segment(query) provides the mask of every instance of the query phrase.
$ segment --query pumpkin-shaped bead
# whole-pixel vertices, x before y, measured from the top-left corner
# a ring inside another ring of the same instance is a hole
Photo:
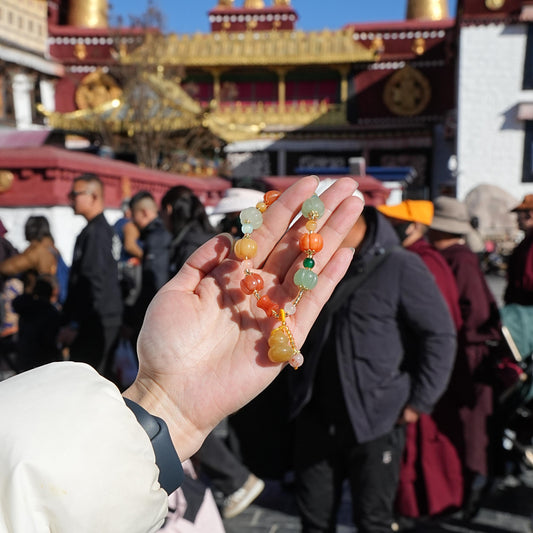
[[[272,204],[280,195],[280,191],[275,190],[271,190],[271,191],[266,192],[264,196],[264,201],[267,205],[268,206]]]
[[[293,278],[295,285],[306,290],[310,290],[314,288],[318,281],[318,277],[316,273],[312,271],[305,268],[301,268],[295,273]]]
[[[264,286],[264,282],[262,278],[259,274],[255,273],[251,273],[245,276],[241,281],[240,285],[242,290],[245,294],[250,295],[257,291],[262,290]]]
[[[234,250],[236,257],[242,260],[254,258],[257,253],[257,245],[256,241],[249,237],[245,237],[235,242]]]
[[[299,247],[302,252],[312,251],[316,252],[320,251],[323,247],[323,240],[322,236],[318,233],[305,233],[301,235],[299,242]]]
[[[240,214],[240,218],[241,224],[251,224],[254,229],[259,229],[263,222],[263,217],[261,212],[255,207],[250,207],[243,210]]]
[[[324,214],[325,208],[324,204],[320,198],[315,194],[304,202],[301,209],[302,215],[306,218],[315,220],[319,218]]]
[[[270,299],[267,295],[263,295],[257,302],[257,306],[265,311],[266,314],[269,318],[275,315],[272,313],[279,311],[279,306]]]

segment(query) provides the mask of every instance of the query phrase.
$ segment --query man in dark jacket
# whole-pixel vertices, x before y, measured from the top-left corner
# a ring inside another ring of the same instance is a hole
[[[169,280],[169,257],[170,245],[172,238],[158,214],[158,207],[151,193],[147,191],[140,191],[132,197],[130,204],[133,221],[140,231],[140,238],[143,245],[142,274],[141,291],[133,307],[133,316],[130,322],[136,334],[140,331],[145,312],[150,302],[157,292]]]
[[[120,242],[103,214],[104,206],[103,185],[100,179],[92,174],[84,174],[74,179],[69,198],[75,213],[84,217],[87,221],[87,225],[77,237],[69,277],[68,294],[63,309],[66,326],[61,330],[58,339],[63,345],[70,347],[70,360],[89,363],[101,373],[110,377],[110,366],[117,341],[122,319],[122,300],[118,277],[117,261],[120,253]]]
[[[429,413],[445,389],[454,361],[456,342],[455,329],[446,305],[431,275],[419,257],[401,248],[391,225],[373,208],[367,207],[343,244],[357,250],[351,267],[318,320],[302,350],[306,363],[293,379],[291,415],[295,420],[294,457],[297,499],[304,532],[333,532],[344,479],[348,478],[351,485],[354,521],[360,533],[390,532],[394,521],[393,508],[404,441],[404,424],[416,421],[420,413]]]

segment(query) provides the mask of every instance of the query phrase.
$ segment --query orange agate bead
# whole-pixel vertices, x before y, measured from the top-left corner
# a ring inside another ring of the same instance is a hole
[[[240,285],[242,290],[245,294],[250,295],[254,293],[255,291],[259,291],[263,289],[264,285],[264,280],[259,274],[255,273],[250,274],[245,276],[241,281]]]
[[[300,250],[303,252],[311,251],[316,252],[320,251],[323,247],[323,240],[322,236],[318,233],[305,233],[300,237],[299,244]]]
[[[271,191],[266,192],[264,196],[264,201],[267,205],[268,206],[275,202],[280,195],[280,191],[275,190],[271,190]]]
[[[265,311],[265,312],[269,317],[273,316],[273,313],[278,311],[279,309],[279,305],[275,304],[268,296],[264,295],[257,302],[257,306]]]

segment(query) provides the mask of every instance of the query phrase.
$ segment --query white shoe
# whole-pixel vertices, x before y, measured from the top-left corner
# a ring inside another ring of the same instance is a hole
[[[222,507],[222,515],[225,519],[234,517],[246,509],[259,495],[263,490],[265,486],[263,481],[251,473],[243,486],[225,498]]]

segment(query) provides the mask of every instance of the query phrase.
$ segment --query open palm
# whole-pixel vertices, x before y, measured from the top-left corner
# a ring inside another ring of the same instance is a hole
[[[265,388],[281,371],[283,365],[270,363],[267,356],[267,339],[276,322],[257,307],[255,298],[245,295],[239,287],[243,274],[240,261],[233,259],[230,236],[220,235],[212,239],[193,254],[178,274],[160,290],[148,308],[138,342],[140,368],[136,381],[124,394],[167,422],[173,441],[182,461],[194,453],[210,430],[223,418],[244,405]],[[264,214],[264,224],[252,235],[258,244],[258,254],[254,260],[254,268],[260,268],[265,284],[263,292],[281,307],[295,298],[297,291],[292,279],[294,273],[301,265],[303,256],[297,245],[305,220],[299,220],[287,231],[288,227],[305,199],[312,195],[317,185],[316,177],[307,177],[300,180],[286,191]],[[305,294],[294,316],[287,321],[300,347],[320,310],[346,271],[352,256],[352,250],[338,249],[344,237],[354,224],[362,209],[362,202],[352,194],[357,185],[352,179],[341,179],[321,195],[327,210],[319,223],[319,230],[324,239],[324,247],[315,257],[319,281],[315,289]]]

